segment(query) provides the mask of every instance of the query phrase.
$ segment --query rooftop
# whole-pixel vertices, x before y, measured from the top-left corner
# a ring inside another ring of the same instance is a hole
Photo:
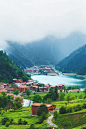
[[[47,104],[41,103],[35,103],[31,105],[34,106],[39,106],[43,104],[47,106],[48,107],[53,106],[51,104]]]

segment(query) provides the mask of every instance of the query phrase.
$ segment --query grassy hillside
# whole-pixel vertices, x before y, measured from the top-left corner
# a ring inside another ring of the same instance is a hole
[[[67,57],[65,58],[60,62],[56,65],[56,69],[60,68],[59,69],[60,71],[65,72],[74,72],[79,74],[83,74],[81,75],[86,74],[86,45],[84,45],[84,46],[78,49],[72,53]]]
[[[15,78],[21,78],[21,79],[25,77],[26,77],[28,76],[24,73],[23,69],[22,69],[17,65],[14,63],[14,61],[9,58],[6,54],[7,53],[3,53],[3,51],[0,51],[0,82],[3,82],[12,83],[12,79]]]
[[[34,129],[50,129],[48,128],[47,128],[47,124],[46,120],[42,121],[44,122],[40,124],[38,123],[39,121],[39,117],[37,116],[32,116],[32,108],[30,107],[23,107],[21,108],[16,110],[12,109],[10,109],[6,111],[5,109],[0,111],[0,129],[6,129],[4,128],[13,129],[31,129],[31,125],[33,124],[34,125]],[[71,121],[72,125],[72,128],[77,129],[78,129],[78,126],[80,126],[79,128],[81,129],[81,126],[80,125],[86,124],[86,109],[83,109],[83,108],[79,111],[63,114],[58,113],[58,119],[54,119],[52,120],[56,123],[55,124],[59,125],[61,123],[62,125],[62,121],[67,119]],[[57,108],[60,107],[65,106],[66,108],[73,107],[74,110],[77,104],[78,105],[83,105],[86,101],[84,98],[83,100],[84,94],[84,92],[80,92],[78,93],[73,92],[73,93],[65,93],[65,100],[68,94],[70,94],[70,95],[72,98],[68,104],[66,100],[60,101],[61,100],[52,101],[51,104],[55,104]],[[13,119],[12,125],[11,123],[8,128],[7,126],[6,128],[6,125],[2,125],[1,122],[3,118],[5,118],[8,117],[9,119]],[[20,124],[18,124],[18,120],[21,118],[23,122],[24,120],[28,122],[27,123],[26,125]],[[43,98],[47,93],[40,93],[39,95]],[[35,96],[31,94],[30,97],[31,98],[32,98]],[[82,99],[79,99],[79,98],[82,94]],[[74,99],[74,96],[78,96],[76,97]],[[47,115],[48,116],[51,114]]]

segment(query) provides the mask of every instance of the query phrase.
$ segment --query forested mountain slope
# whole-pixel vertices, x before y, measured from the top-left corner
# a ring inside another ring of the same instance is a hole
[[[40,42],[35,42],[24,45],[21,45],[17,43],[11,44],[13,43],[9,42],[10,47],[7,51],[10,58],[11,58],[18,64],[22,67],[24,68],[26,67],[30,67],[35,65],[50,64],[54,64],[58,63],[56,62],[56,58],[58,62],[57,54],[58,56],[57,52],[58,54],[58,46],[52,44],[54,43],[50,40],[46,39],[43,39],[45,40],[41,40]]]
[[[5,53],[2,51],[0,51],[0,82],[5,82],[12,83],[12,79],[15,78],[19,78],[24,79],[22,78],[27,77],[23,70],[17,65],[14,63],[14,61],[9,58],[6,54],[7,53]]]
[[[86,42],[86,36],[80,33],[74,33],[65,38],[56,39],[55,37],[49,36],[41,40],[36,41],[29,43],[26,44],[22,43],[24,44],[20,44],[16,42],[14,42],[14,43],[10,41],[8,41],[8,43],[10,47],[8,48],[7,48],[6,52],[8,53],[9,57],[22,67],[24,68],[33,66],[34,65],[41,65],[46,64],[44,65],[51,64],[55,65],[65,57],[69,55],[72,52],[86,43],[85,40]]]
[[[65,58],[56,65],[56,69],[58,69],[63,72],[74,72],[80,74],[86,74],[86,45],[83,46],[79,48],[68,56],[68,57]]]

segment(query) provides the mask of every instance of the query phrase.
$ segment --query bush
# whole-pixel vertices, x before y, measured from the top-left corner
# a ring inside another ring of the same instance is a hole
[[[1,115],[5,114],[4,113],[4,111],[1,111]]]
[[[86,99],[86,96],[84,96],[84,99]]]
[[[71,100],[75,100],[75,96],[73,96],[72,95]]]
[[[64,104],[67,106],[67,103]]]
[[[42,99],[40,95],[34,95],[33,100],[33,101],[37,103],[41,103],[42,101]]]
[[[6,122],[9,122],[9,118],[5,117],[1,120],[2,125],[5,125]]]
[[[58,116],[58,115],[57,111],[54,111],[53,115],[55,119],[56,120]]]
[[[17,102],[15,106],[17,107],[15,108],[21,108],[22,106],[23,105],[19,102]]]
[[[45,113],[42,113],[40,117],[39,118],[39,122],[41,123],[47,118]]]
[[[26,125],[28,123],[25,119],[22,123],[24,125]]]
[[[52,100],[51,98],[47,98],[47,100],[45,101],[47,104],[51,104]]]
[[[59,110],[60,115],[61,114],[65,114],[66,112],[66,107],[62,106]]]
[[[71,108],[73,107],[67,107],[66,111],[67,113],[71,113],[73,109]]]
[[[22,124],[22,120],[21,117],[18,121],[18,125]]]
[[[65,94],[62,92],[60,93],[59,94],[59,100],[61,101],[65,100],[64,99]]]
[[[79,99],[83,99],[83,96],[81,95],[80,94]]]
[[[31,124],[30,127],[30,129],[35,129],[34,124]]]
[[[74,111],[80,111],[82,108],[82,106],[78,104],[78,106],[77,104],[74,108]]]
[[[86,103],[84,103],[82,107],[85,108],[86,108]]]
[[[6,122],[5,125],[7,127],[9,127],[10,123],[8,122]]]
[[[10,122],[11,125],[13,120],[13,119],[11,119]]]
[[[71,101],[71,97],[69,93],[66,98],[66,102],[67,100],[69,104],[69,101]]]

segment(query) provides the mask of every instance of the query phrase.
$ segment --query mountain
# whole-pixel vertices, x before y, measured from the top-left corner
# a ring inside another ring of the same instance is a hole
[[[65,57],[68,56],[68,55],[79,47],[80,47],[86,43],[86,35],[79,33],[73,33],[71,34],[65,38],[57,39],[55,37],[49,36],[41,40],[36,41],[28,43],[24,45],[18,44],[20,43],[14,42],[14,43],[10,41],[8,41],[9,46],[10,47],[6,49],[6,51],[11,59],[12,59],[18,64],[22,67],[24,68],[34,66],[32,65],[37,65],[46,64],[44,65],[50,64],[54,65],[58,63],[60,61]]]
[[[21,45],[17,43],[14,43],[8,42],[10,47],[6,50],[10,58],[12,59],[18,64],[22,67],[24,68],[26,67],[30,67],[34,65],[51,64],[56,64],[58,60],[58,54],[60,58],[60,56],[58,52],[59,51],[58,49],[58,45],[54,43],[55,39],[54,41],[52,40],[50,39],[52,38],[45,38],[45,39],[31,43],[29,43],[25,45]],[[56,45],[53,45],[54,44]]]
[[[69,72],[67,73],[72,72],[74,72],[79,74],[83,74],[81,75],[86,74],[86,45],[83,46],[79,48],[73,52],[68,56],[61,61],[56,65],[56,69],[58,69],[63,72]]]
[[[12,79],[15,78],[19,78],[23,79],[27,77],[23,70],[17,65],[15,64],[13,60],[11,60],[5,52],[1,51],[0,52],[0,82],[3,82],[12,83]]]

